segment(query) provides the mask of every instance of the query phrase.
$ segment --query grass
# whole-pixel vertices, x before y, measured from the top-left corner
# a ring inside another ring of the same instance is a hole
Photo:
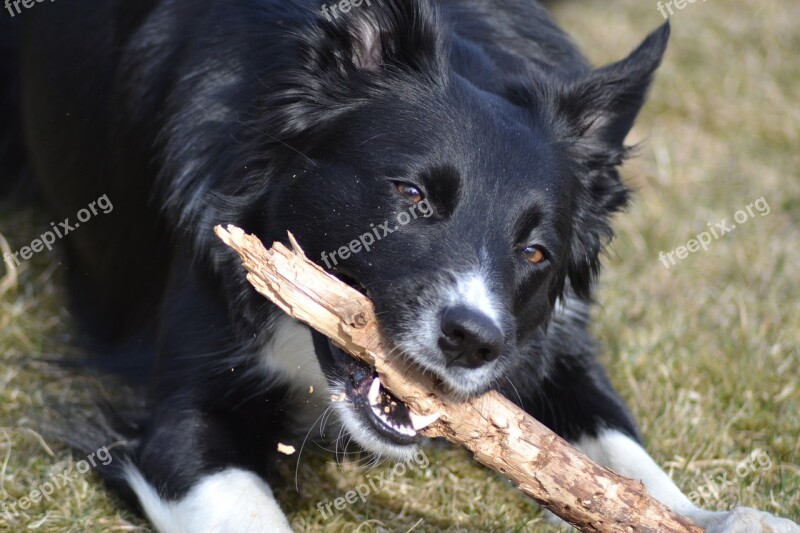
[[[606,348],[604,358],[613,380],[639,420],[651,452],[687,493],[708,486],[708,480],[724,472],[734,483],[707,502],[707,508],[725,509],[741,503],[800,520],[800,237],[797,218],[800,211],[800,64],[796,60],[800,47],[800,4],[775,0],[714,0],[689,4],[673,17],[673,40],[649,102],[632,137],[642,144],[638,158],[627,165],[625,175],[638,190],[634,208],[617,220],[618,238],[610,251],[598,298],[594,329]],[[438,447],[426,452],[431,466],[415,470],[328,520],[323,520],[315,505],[339,496],[392,466],[367,471],[350,461],[339,466],[329,458],[304,456],[298,475],[299,493],[290,482],[278,495],[297,531],[549,531],[537,509],[504,481],[473,463],[462,451]],[[79,460],[57,442],[44,439],[38,421],[51,406],[82,396],[89,386],[85,379],[54,371],[41,361],[49,354],[64,354],[75,334],[64,308],[60,257],[42,253],[13,277],[0,280],[0,503],[14,502]],[[554,14],[597,64],[619,59],[662,20],[652,0],[616,0],[612,2],[555,1]],[[0,531],[148,531],[145,522],[117,508],[92,474],[86,474],[11,520],[0,514]],[[734,214],[762,196],[771,209],[767,216],[755,215],[712,243],[709,251],[693,253],[668,270],[659,261],[659,251],[670,252],[725,217],[730,225]],[[0,232],[15,251],[48,227],[49,219],[37,209],[5,205],[0,212]],[[769,458],[770,467],[758,467],[739,478],[735,465],[752,454]],[[291,481],[295,470],[287,464],[286,477]]]

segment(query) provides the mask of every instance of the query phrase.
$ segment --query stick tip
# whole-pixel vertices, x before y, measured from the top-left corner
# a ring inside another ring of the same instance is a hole
[[[215,234],[224,242],[229,245],[233,242],[241,239],[245,234],[243,230],[232,224],[226,225],[215,225],[214,230]]]
[[[293,252],[302,257],[305,258],[306,256],[302,248],[299,244],[291,231],[287,232],[290,244]]]

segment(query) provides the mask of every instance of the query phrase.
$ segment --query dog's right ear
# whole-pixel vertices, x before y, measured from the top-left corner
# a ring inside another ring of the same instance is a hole
[[[342,12],[337,3],[333,6],[324,5],[315,25],[295,36],[298,68],[289,73],[282,83],[281,91],[271,98],[270,108],[287,114],[279,124],[278,134],[283,138],[295,136],[319,125],[330,124],[340,115],[356,108],[380,91],[401,85],[413,77],[415,83],[426,82],[436,85],[444,83],[445,61],[441,34],[438,30],[437,13],[428,0],[350,0],[348,13]]]
[[[566,121],[571,129],[570,136],[594,144],[600,144],[611,149],[620,149],[644,103],[655,72],[660,65],[669,40],[670,26],[668,22],[651,34],[626,58],[610,65],[594,70],[568,84],[559,96],[558,106],[559,116],[566,117]]]

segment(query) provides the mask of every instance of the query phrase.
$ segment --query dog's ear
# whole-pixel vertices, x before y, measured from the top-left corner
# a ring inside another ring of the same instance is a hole
[[[670,36],[670,26],[668,22],[651,34],[625,59],[607,66],[594,70],[572,82],[560,92],[558,105],[560,116],[565,118],[571,130],[570,135],[591,143],[597,143],[612,149],[621,148],[644,102],[655,72],[662,60]]]
[[[326,56],[328,66],[334,65],[343,72],[353,69],[361,71],[378,72],[384,69],[410,70],[422,74],[441,59],[441,49],[440,36],[437,30],[436,13],[427,0],[363,0],[358,7],[352,5],[347,13],[330,14],[325,5],[319,22],[320,38],[315,48],[322,53],[321,60]]]
[[[575,163],[580,190],[576,194],[574,221],[569,259],[565,264],[567,277],[574,291],[582,296],[589,296],[593,281],[600,268],[600,251],[613,234],[610,224],[611,215],[625,207],[629,197],[629,189],[621,180],[618,169],[628,152],[624,142],[644,102],[654,74],[661,62],[669,38],[670,28],[667,23],[647,37],[637,49],[622,61],[600,68],[560,86],[558,90],[551,91],[551,118],[555,123],[562,141],[571,155],[569,159]]]
[[[278,113],[270,117],[276,136],[282,140],[313,131],[318,134],[323,127],[333,125],[337,117],[355,109],[381,92],[415,83],[444,84],[444,53],[435,10],[427,0],[362,0],[358,6],[351,0],[348,13],[327,4],[317,18],[316,24],[295,34],[297,56],[293,62],[298,67],[286,73],[278,83],[281,90],[270,96],[267,106]]]

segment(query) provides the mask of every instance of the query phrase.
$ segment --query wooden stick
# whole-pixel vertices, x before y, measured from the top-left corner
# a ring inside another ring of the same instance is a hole
[[[455,402],[440,392],[431,377],[402,368],[397,361],[385,357],[391,347],[380,335],[372,304],[367,298],[308,260],[293,237],[289,235],[292,250],[277,241],[268,252],[257,238],[233,226],[216,226],[215,231],[221,239],[239,253],[251,284],[289,315],[317,330],[346,352],[375,367],[383,385],[417,414],[438,418],[422,432],[429,437],[443,437],[470,450],[479,462],[499,472],[512,481],[527,495],[582,531],[593,532],[686,532],[699,533],[703,531],[649,496],[641,483],[620,476],[596,464],[496,391],[465,402]]]

